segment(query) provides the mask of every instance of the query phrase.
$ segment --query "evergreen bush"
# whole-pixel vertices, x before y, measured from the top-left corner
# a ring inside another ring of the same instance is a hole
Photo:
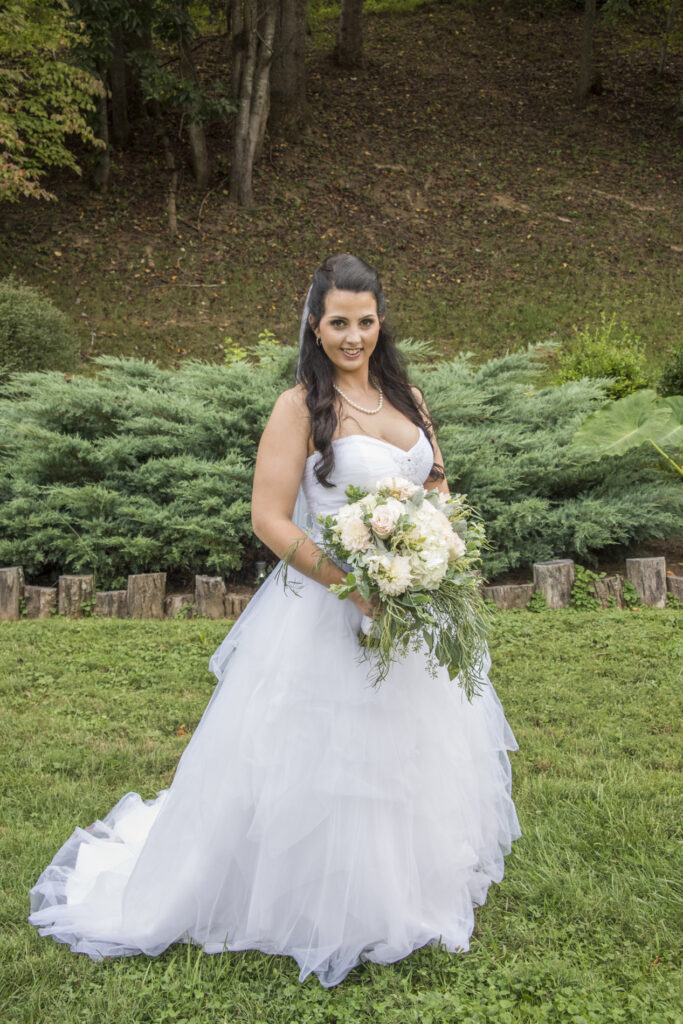
[[[16,374],[0,388],[0,565],[23,565],[28,579],[52,579],[67,572],[94,572],[98,589],[124,587],[128,573],[154,571],[231,575],[247,569],[261,553],[250,526],[251,479],[258,441],[277,394],[291,383],[297,350],[268,344],[257,348],[255,364],[239,361],[224,366],[188,360],[177,372],[140,359],[99,356],[97,377],[65,376],[57,372]],[[467,493],[484,518],[493,547],[485,556],[484,571],[489,579],[504,571],[562,555],[592,562],[600,551],[674,533],[679,519],[679,488],[638,449],[602,463],[583,464],[567,451],[574,432],[587,415],[605,401],[605,384],[585,379],[553,387],[535,388],[544,365],[539,352],[530,349],[475,366],[470,356],[413,366],[413,378],[424,390],[435,421],[451,489]]]
[[[683,395],[683,342],[674,348],[666,362],[662,373],[657,384],[657,391],[663,397],[669,397],[679,395]]]
[[[10,372],[49,369],[71,370],[75,366],[77,350],[68,319],[51,301],[34,288],[20,284],[10,277],[0,281],[0,375],[6,376]]]
[[[482,514],[493,549],[485,555],[484,570],[490,580],[506,570],[529,566],[534,562],[567,556],[594,564],[600,551],[613,555],[620,549],[647,539],[675,535],[680,529],[680,484],[660,473],[645,449],[637,449],[603,462],[587,462],[568,450],[574,433],[589,413],[605,402],[606,383],[586,378],[557,386],[535,387],[544,369],[540,348],[496,358],[477,368],[469,355],[415,369],[412,376],[423,389],[436,426],[450,489],[465,493]]]
[[[607,395],[612,398],[622,397],[649,385],[646,370],[644,343],[626,324],[617,325],[615,313],[608,321],[603,311],[600,325],[592,329],[588,327],[580,331],[575,327],[575,337],[561,356],[558,378],[560,382],[579,380],[585,377],[608,381]]]

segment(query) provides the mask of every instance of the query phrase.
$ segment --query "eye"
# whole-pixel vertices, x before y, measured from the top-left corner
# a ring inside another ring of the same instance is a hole
[[[364,327],[370,327],[374,325],[374,318],[370,317],[366,318],[361,322]]]
[[[337,318],[330,321],[330,322],[333,327],[343,327],[345,323],[344,319]]]

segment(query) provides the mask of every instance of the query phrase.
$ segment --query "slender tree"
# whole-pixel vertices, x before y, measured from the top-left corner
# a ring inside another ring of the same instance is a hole
[[[594,60],[594,30],[596,18],[597,5],[596,0],[585,0],[580,61],[576,93],[577,100],[581,103],[585,102],[594,84],[596,78]]]
[[[253,168],[256,155],[262,143],[269,110],[269,80],[278,10],[278,0],[233,0],[231,15],[231,30],[233,45],[233,95],[237,110],[234,122],[230,187],[230,199],[240,205],[249,205],[253,199]]]
[[[352,68],[361,64],[363,55],[362,40],[362,14],[363,0],[342,0],[337,39],[334,55],[337,62],[341,67]]]
[[[305,43],[308,0],[279,0],[274,49],[271,71],[269,130],[274,133],[286,136],[295,136],[301,129],[305,120],[306,108]]]

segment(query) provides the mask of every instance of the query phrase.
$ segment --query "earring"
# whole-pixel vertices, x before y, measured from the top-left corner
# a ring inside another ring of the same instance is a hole
[[[322,347],[321,339],[320,336],[316,336],[316,342],[318,347]]]

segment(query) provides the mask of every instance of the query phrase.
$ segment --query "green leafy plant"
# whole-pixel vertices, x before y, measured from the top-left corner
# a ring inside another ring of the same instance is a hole
[[[575,337],[560,358],[559,380],[563,382],[584,378],[611,379],[607,387],[609,397],[620,398],[649,385],[646,370],[644,343],[625,323],[617,324],[615,313],[608,319],[603,311],[600,324],[593,328],[587,327],[581,330],[574,326]]]
[[[668,466],[683,477],[683,466],[679,465],[663,449],[668,447],[674,455],[683,450],[683,395],[660,399],[654,391],[647,389],[608,404],[591,414],[581,425],[572,439],[572,449],[578,457],[586,456],[594,459],[619,455],[648,442],[665,460]]]
[[[526,610],[534,613],[547,612],[550,610],[549,606],[545,597],[540,590],[534,590],[529,600],[526,605]]]
[[[624,580],[622,590],[622,601],[625,608],[633,609],[641,606],[640,598],[635,587],[630,580]]]
[[[683,608],[683,605],[679,599],[670,591],[668,591],[666,597],[666,607],[677,609]]]
[[[572,609],[579,611],[595,611],[601,608],[601,604],[595,596],[594,585],[596,581],[604,578],[606,574],[602,572],[598,573],[579,565],[575,565],[575,577],[571,592],[570,605]]]
[[[676,395],[683,395],[683,342],[672,351],[665,365],[657,384],[657,392],[663,397],[668,397]]]
[[[49,369],[71,370],[76,359],[76,346],[67,317],[47,298],[36,289],[22,284],[10,277],[0,281],[0,372],[31,371]]]

